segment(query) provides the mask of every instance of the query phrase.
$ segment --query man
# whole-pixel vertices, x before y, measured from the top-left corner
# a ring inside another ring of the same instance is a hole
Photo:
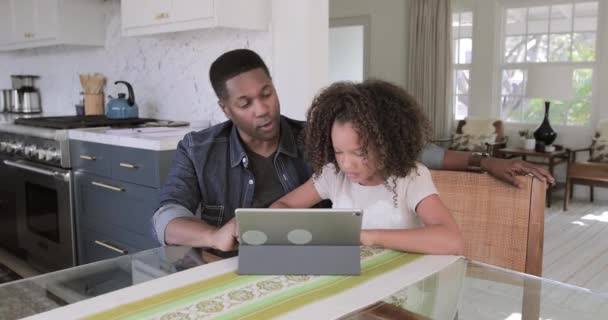
[[[304,183],[311,175],[310,168],[304,159],[303,146],[299,139],[304,123],[280,115],[279,101],[267,67],[261,58],[252,50],[238,49],[222,55],[212,63],[209,73],[211,84],[218,98],[218,104],[229,120],[202,131],[187,134],[177,147],[175,158],[161,193],[160,201],[161,205],[152,218],[159,243],[203,247],[210,247],[223,251],[235,250],[237,244],[234,210],[240,207],[267,207],[275,200]],[[466,170],[472,167],[478,167],[507,182],[515,183],[515,175],[532,174],[542,180],[553,183],[553,179],[547,171],[522,161],[491,158],[482,155],[463,152],[446,151],[430,144],[423,153],[420,160],[430,168],[452,170]],[[199,207],[201,211],[201,219],[193,216]]]

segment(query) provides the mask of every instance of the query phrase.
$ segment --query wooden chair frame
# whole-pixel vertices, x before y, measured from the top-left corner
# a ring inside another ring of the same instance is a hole
[[[567,211],[570,202],[573,196],[573,188],[575,184],[585,185],[589,186],[589,195],[590,203],[594,201],[594,186],[608,188],[608,164],[604,163],[577,161],[577,153],[582,152],[588,152],[590,159],[593,155],[593,151],[591,147],[569,150],[569,158],[567,170],[566,184],[564,197],[563,210]]]

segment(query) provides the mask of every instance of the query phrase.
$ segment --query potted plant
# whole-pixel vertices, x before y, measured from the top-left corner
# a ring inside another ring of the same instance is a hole
[[[528,129],[523,129],[518,131],[520,137],[522,141],[523,148],[527,150],[531,150],[535,149],[535,141],[534,136],[532,131]]]

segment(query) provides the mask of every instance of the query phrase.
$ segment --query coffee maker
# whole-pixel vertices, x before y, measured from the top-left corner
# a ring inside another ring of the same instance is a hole
[[[10,110],[9,111],[17,113],[41,113],[41,101],[40,94],[37,88],[35,87],[34,82],[40,76],[32,75],[11,75],[12,86]]]

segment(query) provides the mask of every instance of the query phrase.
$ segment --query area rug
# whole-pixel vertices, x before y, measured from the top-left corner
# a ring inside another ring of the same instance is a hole
[[[0,284],[10,282],[15,280],[22,279],[22,277],[12,270],[6,266],[4,264],[0,263]]]

